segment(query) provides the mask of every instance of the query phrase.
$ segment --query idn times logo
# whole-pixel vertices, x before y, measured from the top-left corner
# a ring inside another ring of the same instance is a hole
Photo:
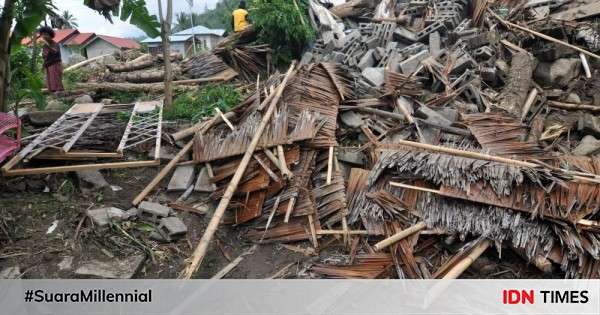
[[[504,289],[502,292],[502,304],[534,304],[538,303],[551,304],[584,304],[589,302],[589,291],[587,290],[531,290]]]

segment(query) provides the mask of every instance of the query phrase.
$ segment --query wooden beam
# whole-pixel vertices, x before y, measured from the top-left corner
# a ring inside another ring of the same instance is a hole
[[[39,168],[19,169],[3,171],[4,176],[15,176],[26,175],[41,174],[60,173],[76,171],[96,170],[105,169],[113,169],[128,168],[141,167],[156,166],[160,165],[160,160],[153,160],[149,161],[116,162],[111,163],[91,164],[75,165],[67,166],[47,167]]]

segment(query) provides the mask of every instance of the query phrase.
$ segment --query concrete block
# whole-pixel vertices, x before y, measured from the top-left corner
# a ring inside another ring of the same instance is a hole
[[[401,41],[414,42],[417,40],[417,34],[401,26],[398,26],[394,32],[393,35],[393,39],[397,41]]]
[[[187,189],[193,183],[195,172],[195,165],[184,165],[182,166],[178,166],[172,176],[167,188],[167,191],[183,191]]]
[[[209,177],[207,168],[206,167],[202,167],[199,173],[195,184],[194,191],[201,192],[212,192],[215,190],[213,185],[210,181],[210,177]]]
[[[376,67],[371,67],[367,68],[362,71],[362,75],[368,82],[377,87],[381,86],[384,82],[384,68],[380,67],[374,68]]]
[[[102,208],[88,210],[86,212],[87,216],[99,227],[103,227],[107,225],[111,222],[118,222],[124,220],[127,216],[126,212],[118,208],[112,207],[106,207]]]
[[[138,215],[141,219],[148,220],[153,222],[157,222],[163,217],[168,217],[172,209],[157,203],[142,201],[138,207]]]
[[[111,279],[131,279],[142,264],[145,259],[145,255],[135,255],[120,259],[114,258],[107,262],[96,260],[92,260],[80,265],[75,271],[76,275],[84,277]]]
[[[358,63],[358,67],[362,70],[363,70],[369,67],[373,67],[375,64],[375,60],[374,55],[375,51],[374,49],[370,49],[364,54]]]
[[[424,51],[420,51],[420,52],[401,62],[399,65],[400,68],[403,73],[409,75],[413,73],[418,67],[419,66],[421,61],[431,56],[427,50],[426,50]]]
[[[160,234],[167,240],[170,241],[177,237],[184,235],[187,231],[187,226],[177,217],[168,217],[160,220],[160,223],[157,229]]]

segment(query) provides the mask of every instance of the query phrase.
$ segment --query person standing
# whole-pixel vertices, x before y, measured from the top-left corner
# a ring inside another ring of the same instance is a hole
[[[55,37],[55,33],[53,29],[45,25],[38,30],[39,42],[43,43],[43,48],[42,52],[44,63],[44,67],[46,71],[46,81],[48,90],[53,93],[63,91],[64,89],[62,81],[63,69],[60,48],[58,44],[52,39]]]
[[[233,20],[233,29],[236,33],[244,30],[249,24],[247,14],[248,16],[248,12],[246,9],[246,4],[244,0],[241,0],[239,5],[237,9],[232,12]]]

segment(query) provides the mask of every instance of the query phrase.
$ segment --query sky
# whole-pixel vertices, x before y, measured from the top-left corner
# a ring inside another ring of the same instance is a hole
[[[104,35],[108,35],[122,37],[135,37],[144,36],[144,33],[136,27],[121,21],[117,18],[113,19],[114,24],[110,24],[103,16],[92,10],[83,4],[84,0],[58,0],[54,2],[59,12],[67,10],[73,14],[76,19],[79,26],[78,29],[81,32],[91,32]],[[213,8],[219,0],[194,0],[193,12],[201,13],[207,4],[208,8]],[[187,0],[173,0],[173,15],[181,11],[190,12]],[[158,16],[158,0],[146,0],[147,6],[150,13]],[[163,9],[167,2],[163,0]]]
[[[92,32],[98,34],[129,38],[145,36],[143,32],[136,27],[125,22],[120,21],[117,17],[113,19],[114,24],[110,23],[101,15],[87,7],[83,4],[84,0],[57,0],[53,1],[59,12],[67,10],[77,19],[79,32]],[[205,7],[209,8],[214,8],[215,4],[221,0],[193,0],[192,12],[201,13]],[[187,0],[173,0],[173,17],[179,12],[191,12]],[[146,0],[148,9],[151,14],[158,15],[158,0]],[[345,0],[330,0],[334,3],[338,3],[345,2]],[[162,0],[164,5],[166,5],[166,1]],[[0,0],[0,4],[5,2]]]

